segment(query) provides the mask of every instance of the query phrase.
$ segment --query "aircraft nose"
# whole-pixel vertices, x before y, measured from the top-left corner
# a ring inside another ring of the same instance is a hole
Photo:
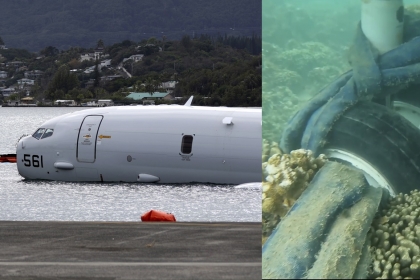
[[[23,135],[18,141],[16,145],[16,162],[18,171],[20,175],[26,178],[27,176],[24,166],[24,154],[27,153],[28,153],[28,147],[27,142],[30,141],[31,136],[27,135]]]
[[[20,150],[25,148],[25,139],[29,139],[27,138],[31,135],[27,134],[23,134],[18,140],[16,146],[16,153],[19,149]]]
[[[17,155],[19,151],[20,153],[20,151],[25,149],[25,140],[30,136],[25,134],[26,135],[23,135],[19,138],[17,143],[16,146],[16,153]]]
[[[24,140],[22,139],[20,139],[17,144],[17,146],[16,153],[22,149],[24,149]]]

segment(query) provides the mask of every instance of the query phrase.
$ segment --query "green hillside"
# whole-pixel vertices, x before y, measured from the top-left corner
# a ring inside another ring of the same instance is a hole
[[[195,95],[194,104],[216,106],[261,106],[261,77],[262,76],[261,36],[244,37],[224,36],[215,37],[204,35],[193,38],[186,35],[179,40],[158,40],[154,37],[138,42],[127,40],[106,46],[102,40],[95,43],[96,49],[76,47],[63,51],[51,46],[46,47],[37,54],[16,48],[0,49],[0,72],[3,76],[0,80],[0,104],[27,97],[41,103],[64,99],[75,100],[78,104],[100,99],[112,99],[117,103],[130,104],[136,101],[126,97],[132,92],[166,92],[173,97],[170,102],[184,102],[191,95]],[[172,83],[174,86],[167,86],[163,83]]]

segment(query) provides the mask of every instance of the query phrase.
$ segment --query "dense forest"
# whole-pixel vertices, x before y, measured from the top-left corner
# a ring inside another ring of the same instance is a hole
[[[125,97],[131,92],[149,92],[162,91],[161,83],[175,80],[176,85],[172,93],[174,97],[185,97],[177,102],[183,102],[191,95],[195,96],[194,104],[214,106],[261,106],[262,47],[261,37],[255,34],[251,36],[217,36],[203,35],[192,37],[185,35],[179,40],[160,39],[153,37],[138,42],[127,40],[107,45],[105,40],[100,39],[91,48],[73,47],[67,50],[61,50],[52,46],[45,47],[38,53],[32,53],[27,50],[14,48],[0,49],[0,71],[7,72],[8,78],[0,82],[0,87],[6,88],[16,86],[27,73],[36,70],[43,74],[36,78],[35,83],[27,93],[18,92],[4,99],[17,99],[28,95],[40,101],[63,99],[72,99],[79,103],[95,99],[111,99],[118,103],[130,104],[134,102]],[[103,58],[95,60],[82,60],[80,57],[97,49],[103,49]],[[126,58],[142,54],[142,59],[138,61]],[[98,67],[102,60],[111,62],[107,67]],[[19,66],[14,65],[17,61]]]
[[[0,0],[0,34],[8,48],[19,48],[31,51],[39,51],[46,46],[53,46],[60,50],[66,50],[72,47],[80,47],[87,48],[93,45],[100,39],[109,44],[117,43],[124,40],[137,41],[154,37],[158,39],[179,40],[185,35],[192,37],[201,34],[215,35],[242,36],[261,35],[261,0],[214,0],[210,1],[200,0],[91,0],[36,0]]]

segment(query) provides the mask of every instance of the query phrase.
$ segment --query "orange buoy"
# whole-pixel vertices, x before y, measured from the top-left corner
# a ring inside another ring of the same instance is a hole
[[[176,222],[175,216],[172,214],[157,210],[151,210],[141,215],[141,220],[144,222],[158,221],[169,222]]]
[[[17,159],[16,161],[16,157],[6,157],[7,161],[12,163],[16,163]]]
[[[5,162],[16,163],[16,154],[1,154],[0,157],[0,162]]]

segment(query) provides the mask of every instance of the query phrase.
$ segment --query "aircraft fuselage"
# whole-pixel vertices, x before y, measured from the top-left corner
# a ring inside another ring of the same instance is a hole
[[[17,146],[17,165],[20,175],[28,179],[38,179],[70,181],[135,182],[183,183],[195,182],[229,184],[236,184],[261,181],[261,109],[163,105],[161,106],[131,106],[96,108],[78,111],[54,118],[46,122],[32,135],[21,139]]]

